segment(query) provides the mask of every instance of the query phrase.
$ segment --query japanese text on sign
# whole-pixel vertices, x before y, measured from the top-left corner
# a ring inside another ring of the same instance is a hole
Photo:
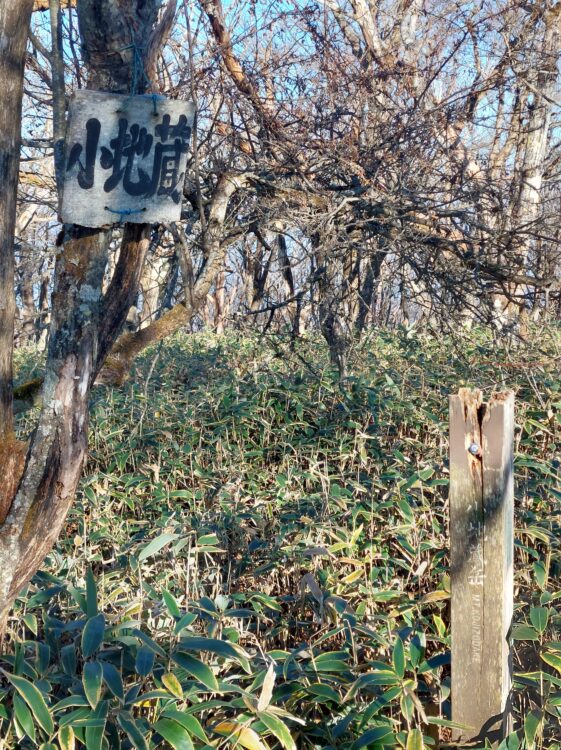
[[[62,221],[93,227],[107,225],[116,221],[149,222],[177,221],[180,217],[183,185],[195,108],[190,103],[147,96],[130,97],[99,92],[78,91],[73,98],[66,142],[65,178],[62,211]]]

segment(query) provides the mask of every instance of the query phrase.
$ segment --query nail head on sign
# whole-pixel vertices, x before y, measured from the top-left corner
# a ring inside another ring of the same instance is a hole
[[[480,451],[480,446],[476,443],[471,443],[471,444],[468,449],[471,454],[473,455],[477,455]]]

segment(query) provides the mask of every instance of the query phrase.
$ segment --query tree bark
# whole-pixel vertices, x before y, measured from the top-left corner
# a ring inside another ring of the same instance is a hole
[[[0,329],[0,441],[13,440],[13,364],[12,357],[15,313],[14,266],[14,233],[16,221],[16,203],[21,141],[21,114],[23,91],[23,77],[26,46],[33,0],[7,0],[0,5],[0,79],[2,83],[2,105],[0,109]],[[4,491],[0,489],[0,507],[4,501],[2,496]]]
[[[504,261],[514,270],[523,273],[534,241],[533,236],[534,226],[542,209],[542,188],[548,150],[548,142],[552,117],[552,102],[556,92],[561,35],[561,8],[557,4],[543,13],[544,32],[537,58],[527,74],[524,82],[533,96],[533,102],[528,106],[529,114],[527,126],[524,133],[520,133],[521,141],[521,163],[514,165],[518,176],[518,183],[511,211],[510,241]],[[525,286],[513,280],[507,286],[507,296],[498,295],[495,301],[504,323],[517,316],[521,326],[525,325],[527,297]]]
[[[15,596],[36,571],[56,540],[73,499],[87,450],[88,406],[90,389],[125,320],[136,293],[150,232],[150,225],[126,225],[119,259],[110,285],[103,295],[103,281],[108,258],[110,231],[68,226],[64,228],[64,249],[57,256],[52,307],[52,319],[39,420],[30,442],[25,460],[14,467],[7,484],[16,490],[4,498],[3,516],[0,520],[0,624],[4,621]],[[134,87],[139,94],[146,89],[161,44],[169,28],[170,7],[174,12],[175,0],[169,3],[162,20],[158,23],[159,0],[77,0],[78,17],[85,57],[90,66],[89,88],[127,94]],[[13,346],[3,320],[2,335],[9,351]],[[143,76],[137,77],[137,61],[142,60]],[[20,85],[23,74],[23,61],[19,61]],[[15,202],[15,176],[11,200]],[[24,4],[30,11],[32,2]]]

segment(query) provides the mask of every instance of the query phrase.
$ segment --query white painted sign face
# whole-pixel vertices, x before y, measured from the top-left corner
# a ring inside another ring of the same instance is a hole
[[[88,227],[100,227],[123,221],[141,223],[174,222],[180,219],[184,179],[195,110],[193,103],[149,95],[130,96],[83,90],[73,94],[66,137],[64,184],[61,217],[64,223],[72,223]]]

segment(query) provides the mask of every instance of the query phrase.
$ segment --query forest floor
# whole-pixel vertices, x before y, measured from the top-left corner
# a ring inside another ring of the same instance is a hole
[[[179,335],[140,359],[129,382],[119,389],[96,387],[91,408],[91,453],[79,494],[63,534],[42,570],[20,597],[10,626],[16,655],[2,658],[5,670],[22,676],[0,686],[0,747],[70,748],[74,739],[90,748],[211,748],[403,748],[419,750],[450,738],[449,593],[447,509],[448,477],[448,396],[463,386],[516,391],[516,524],[513,706],[519,729],[503,748],[561,747],[561,331],[548,330],[525,344],[503,344],[481,330],[452,339],[404,332],[376,332],[352,352],[351,378],[341,387],[329,368],[324,345],[304,338],[293,353],[285,342],[239,335]],[[32,350],[18,350],[21,377],[37,373],[37,356]],[[19,423],[22,433],[33,423],[30,413]]]

